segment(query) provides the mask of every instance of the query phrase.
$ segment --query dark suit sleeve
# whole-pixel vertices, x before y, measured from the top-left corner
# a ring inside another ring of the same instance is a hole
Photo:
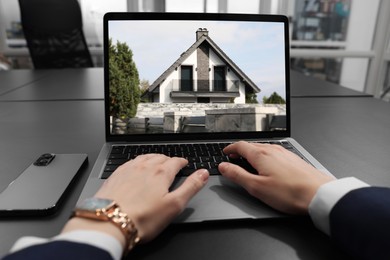
[[[331,237],[339,246],[356,259],[390,259],[390,188],[369,187],[354,190],[348,193],[338,201],[331,211],[329,216]]]
[[[42,259],[40,260],[49,259],[61,260],[80,259],[108,260],[112,260],[111,255],[107,252],[103,250],[96,247],[85,244],[78,243],[66,241],[54,241],[48,243],[32,246],[10,254],[2,259],[6,260],[29,259],[29,260]]]

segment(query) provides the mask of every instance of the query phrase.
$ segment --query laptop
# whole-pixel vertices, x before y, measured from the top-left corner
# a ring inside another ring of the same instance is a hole
[[[329,174],[327,170],[294,140],[290,136],[289,34],[288,19],[284,16],[272,15],[180,13],[107,13],[104,17],[104,68],[105,90],[105,120],[106,142],[103,146],[79,200],[93,196],[105,179],[122,163],[144,153],[161,153],[171,156],[184,156],[190,163],[180,171],[174,185],[179,185],[188,174],[199,168],[208,168],[211,175],[207,184],[190,202],[182,214],[176,219],[175,223],[184,223],[238,219],[259,219],[278,218],[286,216],[250,196],[245,190],[222,177],[216,168],[219,162],[232,160],[220,151],[227,145],[240,140],[278,144],[294,152],[319,169]],[[233,161],[251,171],[256,171],[244,160]]]

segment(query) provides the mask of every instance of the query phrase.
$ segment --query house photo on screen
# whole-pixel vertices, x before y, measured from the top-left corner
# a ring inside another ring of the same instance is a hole
[[[112,124],[111,130],[113,134],[175,133],[269,131],[285,130],[286,107],[285,50],[283,24],[275,22],[250,22],[234,23],[227,21],[109,21],[109,92],[110,112]]]

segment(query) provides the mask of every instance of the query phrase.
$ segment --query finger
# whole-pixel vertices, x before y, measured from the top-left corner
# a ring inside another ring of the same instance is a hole
[[[184,158],[178,157],[171,157],[173,158],[168,158],[168,160],[164,162],[161,166],[164,171],[170,176],[170,183],[174,182],[173,181],[173,180],[180,170],[188,164],[188,160]]]
[[[223,162],[221,163],[220,163],[218,168],[221,173],[221,175],[232,181],[237,184],[243,187],[250,192],[253,182],[254,184],[256,180],[258,181],[262,176],[252,174],[248,172],[239,166],[236,165],[231,163]]]
[[[126,169],[127,169],[134,166],[136,167],[142,165],[147,165],[151,166],[163,162],[169,158],[169,157],[166,156],[161,154],[142,154],[144,155],[140,155],[135,158],[128,161],[124,163],[118,167],[114,174],[118,174],[120,172],[126,171]]]
[[[127,167],[131,167],[131,165],[140,165],[144,164],[148,162],[149,164],[154,162],[149,160],[156,160],[164,161],[166,156],[165,155],[157,154],[141,154],[143,155],[139,155],[136,157],[127,161],[118,167],[117,170],[119,170]]]
[[[204,187],[208,180],[209,176],[209,175],[208,171],[204,169],[201,169],[196,171],[186,178],[184,182],[177,188],[173,191],[169,193],[169,196],[176,201],[178,208],[177,206],[178,212],[175,213],[180,213],[184,208],[192,197],[193,197]]]
[[[140,162],[147,163],[161,163],[171,158],[163,154],[157,154],[151,153],[149,154],[145,154],[139,155],[134,159],[134,162],[142,163]]]
[[[239,141],[239,142],[232,144],[224,148],[223,152],[226,154],[237,154],[245,158],[247,158],[251,156],[252,153],[253,155],[255,151],[259,149],[260,148],[255,146],[251,143],[250,143],[243,141]]]

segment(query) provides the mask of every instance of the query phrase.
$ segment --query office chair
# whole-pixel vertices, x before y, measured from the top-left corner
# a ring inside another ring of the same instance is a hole
[[[85,39],[82,28],[82,14],[77,0],[19,0],[21,15],[21,19],[23,30],[32,61],[35,69],[93,67],[93,63]]]

